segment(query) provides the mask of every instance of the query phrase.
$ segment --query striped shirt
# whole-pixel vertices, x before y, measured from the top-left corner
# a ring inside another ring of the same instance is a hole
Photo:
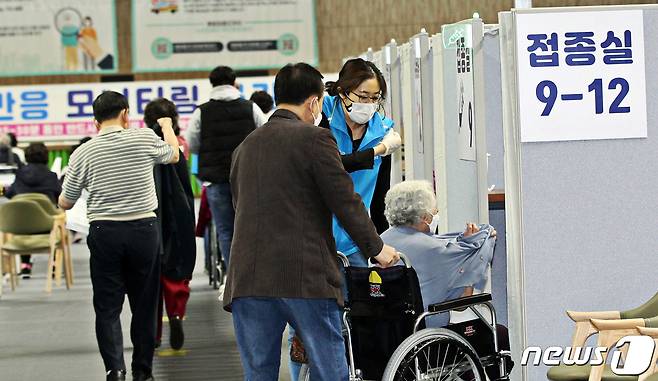
[[[102,129],[97,136],[81,146],[71,156],[63,187],[63,197],[73,204],[79,198],[83,189],[87,189],[89,193],[87,201],[87,216],[90,221],[107,219],[112,220],[131,219],[122,217],[152,213],[158,207],[153,174],[153,165],[169,163],[174,155],[173,149],[150,129],[146,128],[136,129],[124,129],[119,126],[109,126]]]

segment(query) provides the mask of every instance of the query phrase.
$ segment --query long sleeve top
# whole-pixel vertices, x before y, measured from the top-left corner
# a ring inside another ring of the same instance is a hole
[[[463,233],[450,233],[442,235],[434,235],[422,232],[407,226],[393,226],[381,235],[384,243],[394,247],[409,258],[412,266],[416,270],[419,280],[425,309],[430,305],[459,297],[467,286],[482,290],[487,280],[488,268],[493,258],[495,239],[491,235],[494,230],[490,225],[479,225],[480,232],[464,238]],[[449,321],[448,313],[439,315],[428,320],[428,326],[445,326]]]

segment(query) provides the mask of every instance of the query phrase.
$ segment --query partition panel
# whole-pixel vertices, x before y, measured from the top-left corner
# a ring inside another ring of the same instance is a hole
[[[654,239],[658,204],[655,194],[658,182],[653,164],[658,150],[658,98],[635,93],[628,96],[643,96],[646,103],[647,138],[534,142],[521,142],[521,131],[528,126],[521,125],[519,102],[517,55],[526,54],[526,46],[516,46],[515,27],[521,14],[558,12],[565,18],[583,12],[597,12],[601,17],[580,17],[584,31],[599,19],[613,15],[605,13],[640,9],[644,36],[634,36],[633,46],[640,46],[643,38],[645,57],[654,56],[658,48],[658,6],[628,6],[623,7],[605,7],[534,9],[501,14],[501,57],[504,91],[506,205],[508,232],[508,259],[510,324],[513,330],[511,334],[514,356],[518,360],[525,346],[564,346],[569,344],[574,324],[564,315],[564,310],[623,310],[639,305],[655,293],[655,269],[658,265]],[[515,369],[515,379],[546,380],[546,366]],[[658,92],[658,73],[654,70],[645,70],[647,94]],[[633,20],[625,17],[618,19],[630,24]]]
[[[501,73],[499,34],[499,25],[486,25],[482,43],[483,59],[483,80],[482,93],[484,97],[484,119],[486,123],[486,154],[487,184],[489,193],[497,195],[504,194],[504,173],[503,162],[504,154],[503,143]],[[507,314],[507,275],[506,242],[505,236],[506,232],[504,202],[489,202],[489,223],[497,229],[498,236],[493,259],[491,277],[493,302],[497,312],[498,318],[501,324],[508,325]]]
[[[404,173],[404,179],[407,180],[413,179],[413,171],[415,159],[413,145],[413,131],[412,102],[412,81],[411,74],[412,66],[410,52],[411,46],[409,42],[402,44],[399,48],[400,65],[401,103],[402,108],[401,117],[401,129],[403,137]]]
[[[442,59],[443,79],[443,135],[445,158],[445,176],[440,174],[439,178],[443,183],[437,187],[446,189],[447,211],[441,215],[446,221],[446,231],[458,231],[464,229],[466,222],[488,222],[488,207],[481,211],[482,206],[486,201],[486,192],[482,194],[478,182],[478,161],[463,160],[460,147],[461,143],[460,128],[460,110],[462,114],[462,124],[468,117],[460,105],[462,101],[458,71],[457,47],[453,44],[448,43],[453,33],[465,25],[470,29],[472,20],[466,21],[448,26],[444,26]],[[480,143],[476,140],[482,138],[482,134],[477,134],[477,123],[474,136],[476,148]],[[450,35],[446,35],[446,27],[452,31]],[[471,55],[482,54],[477,49]],[[475,67],[475,59],[470,66]],[[485,157],[486,162],[486,150],[483,150]],[[466,112],[468,109],[468,103],[466,103]],[[469,39],[469,45],[473,44]],[[442,133],[438,129],[436,133]],[[481,165],[486,166],[485,161]]]
[[[400,64],[399,50],[394,39],[383,48],[384,74],[387,79],[388,89],[388,95],[385,105],[385,114],[394,121],[395,128],[402,136],[402,99],[400,75],[401,71]],[[403,178],[403,154],[400,149],[392,154],[391,186],[401,182]]]

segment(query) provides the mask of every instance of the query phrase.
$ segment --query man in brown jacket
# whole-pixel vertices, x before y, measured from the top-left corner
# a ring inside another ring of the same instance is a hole
[[[308,64],[300,63],[283,67],[276,76],[274,89],[278,107],[269,122],[249,135],[234,153],[230,179],[236,214],[231,263],[224,296],[225,309],[233,312],[234,326],[245,372],[245,381],[273,381],[278,379],[282,333],[288,322],[302,338],[309,358],[312,380],[341,381],[349,379],[341,330],[340,307],[344,301],[341,289],[342,277],[336,257],[336,249],[332,231],[332,215],[334,213],[366,257],[374,257],[383,267],[396,263],[399,257],[395,250],[381,241],[358,194],[354,193],[353,182],[343,168],[335,140],[329,130],[314,126],[320,117],[324,88],[321,74]]]

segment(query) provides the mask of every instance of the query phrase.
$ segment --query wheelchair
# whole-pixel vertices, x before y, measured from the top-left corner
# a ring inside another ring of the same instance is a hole
[[[225,283],[226,267],[221,254],[217,237],[217,230],[214,222],[211,218],[209,225],[206,229],[204,243],[207,256],[207,260],[206,267],[208,271],[209,281],[209,285],[213,287],[213,289],[218,290]]]
[[[480,294],[451,300],[428,306],[428,310],[424,311],[418,278],[408,258],[401,253],[400,257],[404,265],[387,268],[357,268],[349,266],[347,256],[337,253],[345,271],[348,293],[343,314],[343,326],[350,381],[380,380],[385,381],[431,380],[442,381],[508,381],[513,364],[510,352],[499,349],[496,316],[490,294]],[[478,317],[474,320],[450,325],[445,328],[425,328],[425,321],[428,317],[453,310],[466,310],[470,310]],[[310,367],[303,365],[298,381],[310,381]],[[490,321],[479,311],[479,305],[490,313]]]

